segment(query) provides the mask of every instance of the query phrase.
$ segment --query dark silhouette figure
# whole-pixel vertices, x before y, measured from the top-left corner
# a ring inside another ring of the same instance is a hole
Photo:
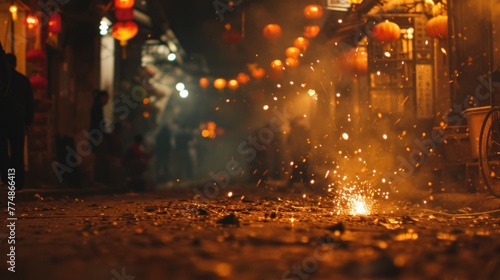
[[[190,145],[193,140],[193,135],[189,129],[185,125],[181,125],[179,129],[175,135],[175,147],[176,151],[175,160],[177,163],[178,170],[177,174],[178,178],[184,179],[193,178],[193,165],[190,153],[189,154]]]
[[[34,114],[33,90],[29,80],[27,77],[15,70],[17,62],[16,57],[12,54],[6,54],[5,57],[10,68],[9,70],[11,77],[9,85],[0,102],[0,155],[1,177],[3,182],[7,184],[9,169],[15,169],[15,177],[16,189],[20,190],[24,188],[25,175],[24,164],[24,153],[25,133],[28,126],[32,123]]]
[[[137,134],[134,138],[133,142],[126,152],[124,159],[124,165],[129,181],[129,188],[136,192],[144,192],[146,188],[146,182],[144,177],[148,167],[149,156],[147,155],[143,146],[144,140],[142,134]]]
[[[105,132],[104,129],[106,125],[104,118],[103,107],[108,103],[109,99],[109,95],[107,91],[100,90],[96,90],[94,93],[94,99],[91,111],[90,130],[96,129]]]
[[[107,160],[109,168],[109,174],[110,184],[117,186],[123,186],[124,181],[122,161],[124,152],[123,145],[121,137],[122,131],[122,126],[120,122],[115,123],[113,131],[109,134],[109,138],[107,142]]]
[[[12,73],[11,72],[10,67],[8,64],[5,52],[0,41],[0,102],[2,102],[5,97],[7,93],[8,88],[10,87],[11,77]]]
[[[94,155],[94,181],[102,183],[109,183],[109,165],[107,159],[107,148],[109,140],[109,136],[106,130],[106,123],[104,117],[103,107],[109,102],[109,95],[107,91],[99,90],[94,91],[94,101],[91,109],[90,128],[90,135],[95,135],[97,134],[102,135],[102,142],[100,143],[90,141],[90,146],[92,147],[92,151]]]
[[[167,182],[170,178],[170,169],[169,162],[171,150],[171,132],[167,125],[163,125],[160,130],[156,136],[156,156],[155,169],[158,183],[162,183]]]
[[[300,124],[299,119],[295,119],[290,122],[291,130],[289,136],[289,146],[293,163],[290,181],[291,184],[296,183],[302,183],[307,186],[310,180],[309,175],[309,153],[310,149],[309,138],[309,132],[304,125]]]

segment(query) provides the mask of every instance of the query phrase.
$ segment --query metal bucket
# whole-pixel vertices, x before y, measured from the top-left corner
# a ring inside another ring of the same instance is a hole
[[[469,129],[469,133],[471,148],[472,159],[479,159],[479,139],[483,122],[486,115],[491,109],[491,106],[483,106],[481,107],[475,107],[467,109],[463,111],[463,115],[467,118]]]

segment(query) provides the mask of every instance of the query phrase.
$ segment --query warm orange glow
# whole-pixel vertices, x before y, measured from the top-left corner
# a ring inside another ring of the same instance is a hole
[[[226,80],[222,78],[219,78],[215,80],[213,84],[216,89],[221,90],[225,88],[227,84]]]
[[[143,117],[146,118],[147,118],[151,115],[150,114],[148,111],[144,111],[143,113]]]
[[[135,2],[135,0],[114,0],[114,4],[115,8],[123,8],[121,9],[128,8],[132,8],[134,6]]]
[[[149,98],[144,98],[143,101],[144,106],[145,105],[149,104]]]
[[[9,11],[11,14],[13,20],[17,20],[18,10],[18,9],[17,5],[13,4],[9,6]]]
[[[317,36],[317,35],[320,31],[320,27],[317,25],[309,25],[304,28],[304,34],[303,32],[304,37],[309,38],[313,38]]]
[[[390,42],[398,40],[400,36],[400,29],[398,25],[396,23],[392,22],[386,20],[386,21],[377,24],[373,27],[372,32],[372,36],[373,40],[381,42]]]
[[[200,87],[205,89],[206,88],[210,85],[210,83],[208,79],[204,77],[202,78],[200,78],[199,83]]]
[[[281,37],[282,33],[282,31],[281,27],[277,24],[269,24],[265,26],[263,30],[263,35],[266,39],[271,40],[277,39],[277,38]]]
[[[317,19],[322,17],[323,15],[323,10],[321,6],[319,5],[309,5],[305,7],[304,12],[305,17],[309,19]]]
[[[238,81],[234,79],[232,79],[228,81],[227,85],[229,89],[234,90],[238,89],[239,85]]]
[[[48,24],[48,28],[49,32],[53,34],[57,34],[60,33],[61,29],[61,18],[60,14],[55,14],[49,18]]]
[[[249,82],[250,78],[248,74],[242,72],[238,74],[236,80],[241,84],[245,84]]]
[[[285,63],[288,67],[293,68],[297,67],[299,63],[297,59],[292,57],[288,57],[287,59],[286,57]]]
[[[300,56],[301,52],[299,48],[295,47],[288,47],[285,52],[286,53],[286,57],[294,58],[298,58]]]
[[[309,40],[303,37],[299,37],[294,40],[294,46],[300,49],[305,50],[309,45]]]
[[[367,51],[365,47],[359,47],[356,49],[350,49],[350,50],[346,52],[345,56],[343,58],[343,63],[342,61],[343,66],[355,74],[366,74],[368,70],[368,56]]]
[[[118,22],[113,25],[111,29],[111,34],[115,39],[119,40],[122,46],[126,45],[126,41],[127,41],[134,37],[138,32],[138,26],[135,22],[131,21],[126,21],[128,22]]]
[[[32,29],[38,26],[39,25],[39,21],[38,17],[37,17],[33,15],[27,15],[25,19],[25,24],[28,29]]]
[[[205,129],[206,130],[202,130],[201,133],[202,137],[206,138],[209,137],[210,133],[209,131]]]
[[[265,73],[265,70],[262,68],[257,68],[251,71],[252,78],[253,77],[257,79],[261,79],[260,78],[264,77]]]
[[[429,20],[426,24],[425,28],[428,35],[433,38],[440,39],[447,39],[448,37],[448,16],[444,16],[440,15],[438,16],[433,18]]]
[[[275,70],[282,70],[283,66],[283,64],[281,60],[273,60],[271,63],[271,68]]]

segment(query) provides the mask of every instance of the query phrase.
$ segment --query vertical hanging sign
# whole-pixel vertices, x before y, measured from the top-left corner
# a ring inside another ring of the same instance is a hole
[[[416,67],[416,115],[418,119],[426,119],[433,118],[433,93],[432,70],[432,64],[417,64]]]

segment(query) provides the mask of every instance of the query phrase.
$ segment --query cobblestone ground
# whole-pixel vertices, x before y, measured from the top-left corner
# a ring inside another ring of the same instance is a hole
[[[231,198],[226,196],[206,203],[192,198],[192,192],[187,190],[147,194],[128,194],[79,198],[63,198],[39,197],[38,201],[17,203],[15,230],[15,273],[7,271],[7,231],[4,225],[1,234],[2,269],[0,279],[100,280],[213,279],[403,279],[500,279],[500,218],[485,214],[473,215],[462,212],[450,213],[442,210],[432,211],[421,206],[402,201],[380,201],[373,213],[366,216],[336,215],[333,199],[311,194],[276,192],[267,190],[247,192],[237,189]]]

